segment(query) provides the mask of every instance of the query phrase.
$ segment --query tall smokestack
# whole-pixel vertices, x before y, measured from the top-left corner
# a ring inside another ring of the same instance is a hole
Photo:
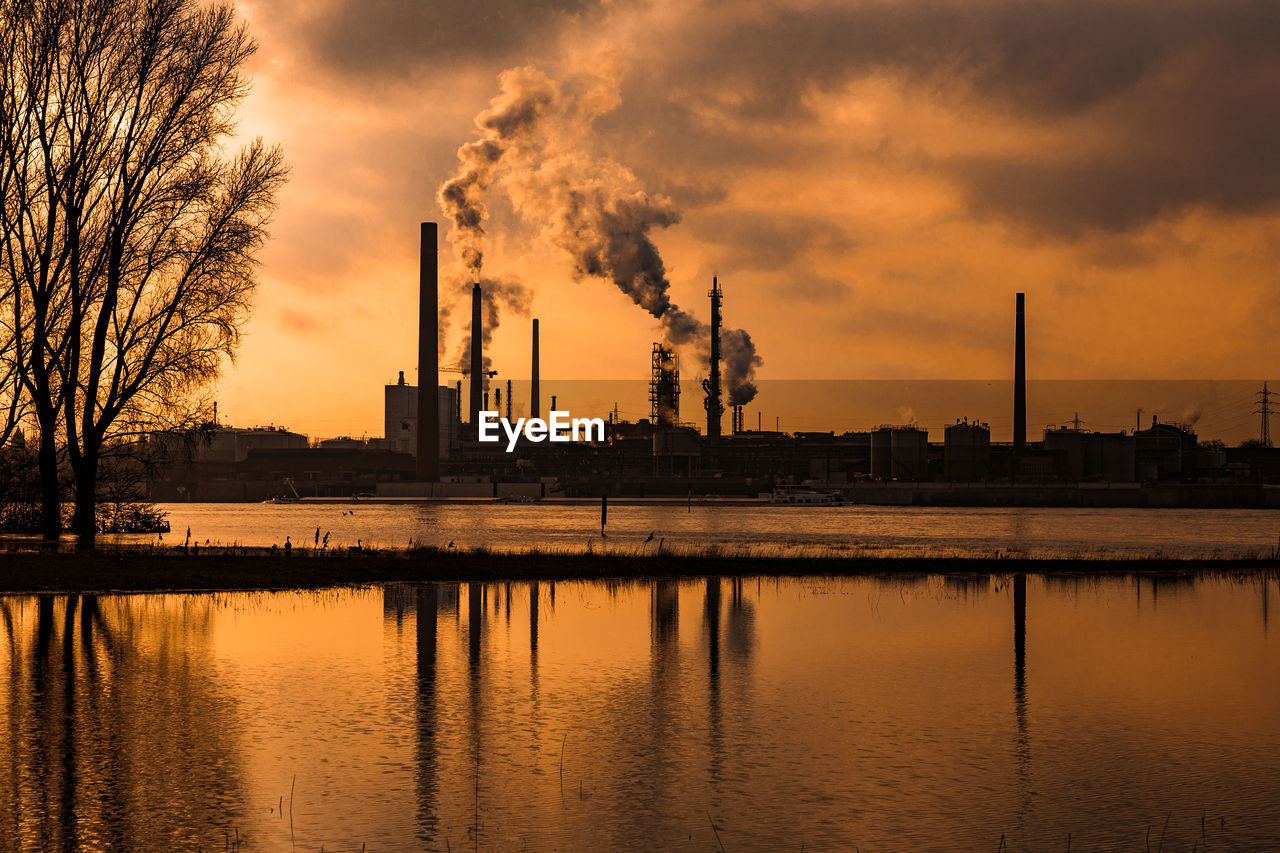
[[[535,317],[532,322],[532,363],[531,386],[531,418],[540,418],[540,376],[539,353],[539,320]]]
[[[1016,293],[1016,322],[1014,400],[1014,434],[1013,438],[1015,450],[1022,451],[1026,444],[1026,375],[1025,352],[1025,293]]]
[[[423,222],[420,229],[420,302],[417,418],[418,422],[416,466],[417,480],[424,482],[439,481],[440,471],[439,399],[437,389],[439,358],[437,223]]]
[[[472,303],[470,386],[470,421],[472,425],[479,425],[479,413],[482,409],[483,363],[482,295],[480,285],[478,281],[473,286]]]
[[[723,408],[721,401],[720,348],[721,310],[721,294],[717,278],[713,276],[713,287],[709,293],[711,300],[710,372],[709,380],[705,383],[707,420],[707,441],[714,442],[720,437]]]

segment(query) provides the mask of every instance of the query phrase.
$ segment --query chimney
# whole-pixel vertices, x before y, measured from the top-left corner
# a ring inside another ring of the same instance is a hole
[[[416,471],[417,479],[422,482],[434,482],[439,480],[440,452],[438,379],[439,363],[437,224],[433,222],[423,222],[420,229],[420,295],[417,418],[418,423],[417,436]]]
[[[539,320],[535,317],[532,322],[532,360],[531,403],[530,418],[540,418],[540,386],[539,363]]]
[[[717,278],[713,277],[713,286],[709,294],[711,301],[710,377],[704,384],[706,393],[707,428],[706,433],[709,442],[714,442],[720,437],[723,408],[721,400],[720,349],[721,305],[721,294]]]
[[[1026,375],[1025,352],[1025,297],[1024,293],[1016,293],[1016,324],[1014,394],[1014,432],[1013,439],[1015,450],[1020,451],[1024,449],[1026,444]]]
[[[469,409],[470,421],[474,426],[479,424],[479,413],[482,409],[483,363],[482,347],[483,338],[482,315],[482,297],[480,285],[478,281],[473,286],[472,299],[471,349],[470,368],[470,404]]]

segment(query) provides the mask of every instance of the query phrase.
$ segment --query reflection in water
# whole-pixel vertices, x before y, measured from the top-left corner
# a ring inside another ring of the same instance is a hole
[[[724,757],[724,750],[721,713],[720,680],[720,634],[721,580],[716,577],[705,580],[704,620],[707,639],[708,661],[708,724],[709,756],[709,782],[714,792],[720,784]]]
[[[647,808],[657,810],[675,757],[669,753],[673,734],[679,726],[681,713],[679,689],[680,671],[678,626],[679,622],[679,582],[671,580],[657,580],[652,585],[652,617],[650,643],[650,675],[648,704],[651,720],[645,733],[649,742],[645,755],[646,795],[651,797],[646,804]]]
[[[1009,577],[1008,586],[920,575],[904,578],[745,580],[738,577],[569,584],[557,612],[545,607],[550,585],[425,583],[368,590],[204,596],[0,596],[0,693],[0,850],[226,850],[237,828],[248,849],[290,850],[290,824],[275,811],[298,771],[297,850],[329,850],[719,849],[712,820],[726,849],[995,849],[1003,834],[1012,850],[1072,849],[1142,849],[1145,828],[1171,815],[1164,849],[1191,850],[1204,813],[1210,849],[1266,850],[1280,830],[1269,806],[1280,798],[1280,661],[1265,634],[1270,578],[1201,576],[1194,585],[1144,577]],[[1009,595],[1013,606],[1013,710],[1009,712]],[[1028,659],[1028,608],[1037,611],[1034,667]],[[1161,604],[1134,612],[1134,584]],[[1030,742],[1031,674],[1035,675],[1036,741]]]
[[[655,530],[663,531],[666,550],[717,548],[747,553],[763,548],[789,555],[860,552],[922,556],[957,555],[987,559],[996,552],[1074,558],[1096,555],[1131,556],[1156,554],[1213,557],[1216,553],[1268,553],[1277,541],[1273,511],[1264,510],[942,507],[771,507],[618,505],[609,515],[609,538],[600,546],[630,554]],[[356,515],[346,514],[342,505],[305,503],[288,505],[164,504],[174,531],[191,527],[203,541],[268,547],[292,531],[295,542],[319,526],[333,531],[332,545],[399,546],[406,531],[416,531],[415,542],[444,548],[452,541],[459,548],[580,551],[599,526],[599,508],[548,504],[366,504]]]
[[[425,582],[414,589],[415,599],[417,686],[415,706],[417,735],[416,741],[417,759],[416,774],[418,815],[417,824],[418,839],[426,843],[434,840],[437,829],[436,800],[437,792],[437,710],[438,700],[436,691],[438,595],[438,584]]]
[[[470,713],[468,717],[475,792],[475,817],[469,828],[472,841],[478,845],[481,831],[481,824],[479,820],[481,764],[481,710],[482,706],[481,667],[482,634],[484,618],[484,598],[487,593],[487,586],[471,581],[467,584],[469,609],[468,622],[468,661]]]
[[[1026,680],[1026,574],[1018,574],[1013,577],[1014,623],[1014,705],[1016,725],[1015,744],[1015,753],[1021,798],[1018,814],[1020,831],[1031,807],[1031,752],[1028,734]]]
[[[210,598],[109,597],[105,606],[98,595],[46,595],[0,598],[7,635],[5,682],[4,736],[0,748],[0,811],[4,816],[3,835],[15,849],[61,850],[100,849],[180,849],[224,844],[224,831],[240,825],[245,813],[233,707],[209,676],[216,666],[209,649]]]
[[[1269,627],[1269,602],[1268,598],[1270,581],[1268,577],[1264,576],[1261,580],[1261,599],[1262,619],[1264,632],[1264,636],[1266,635]]]
[[[744,664],[749,661],[754,645],[754,611],[743,590],[744,579],[737,577],[731,581],[731,594],[726,635],[729,652],[733,659]],[[759,593],[757,581],[757,594]]]

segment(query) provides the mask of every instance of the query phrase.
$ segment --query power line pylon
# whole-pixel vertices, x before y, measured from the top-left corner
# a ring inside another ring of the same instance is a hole
[[[1260,440],[1263,447],[1272,447],[1269,428],[1269,416],[1274,411],[1270,404],[1270,398],[1277,392],[1270,392],[1265,381],[1262,390],[1256,393],[1257,408],[1252,413],[1261,415],[1260,434]]]

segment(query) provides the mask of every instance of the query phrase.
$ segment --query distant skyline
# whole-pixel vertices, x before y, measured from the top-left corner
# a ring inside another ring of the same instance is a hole
[[[1013,293],[1028,293],[1028,370],[1033,379],[1242,379],[1271,374],[1280,252],[1280,12],[1258,3],[942,0],[854,2],[516,2],[444,3],[273,0],[238,4],[261,48],[252,63],[254,90],[242,109],[241,134],[283,144],[292,170],[265,252],[256,315],[216,394],[225,419],[244,424],[275,422],[318,437],[382,431],[382,386],[403,370],[415,382],[417,224],[440,220],[442,264],[454,263],[435,191],[455,171],[457,146],[475,138],[474,118],[498,92],[497,75],[509,67],[534,66],[601,113],[579,142],[583,155],[609,159],[634,173],[635,186],[668,199],[680,221],[648,234],[662,253],[676,303],[705,321],[711,275],[722,276],[726,324],[750,330],[764,359],[760,379],[1003,379],[1011,376]],[[542,321],[543,377],[645,380],[656,324],[609,285],[574,279],[571,260],[494,192],[485,273],[522,280]],[[501,380],[528,377],[529,322],[506,317],[489,350]],[[456,360],[458,329],[453,328],[444,361]]]

